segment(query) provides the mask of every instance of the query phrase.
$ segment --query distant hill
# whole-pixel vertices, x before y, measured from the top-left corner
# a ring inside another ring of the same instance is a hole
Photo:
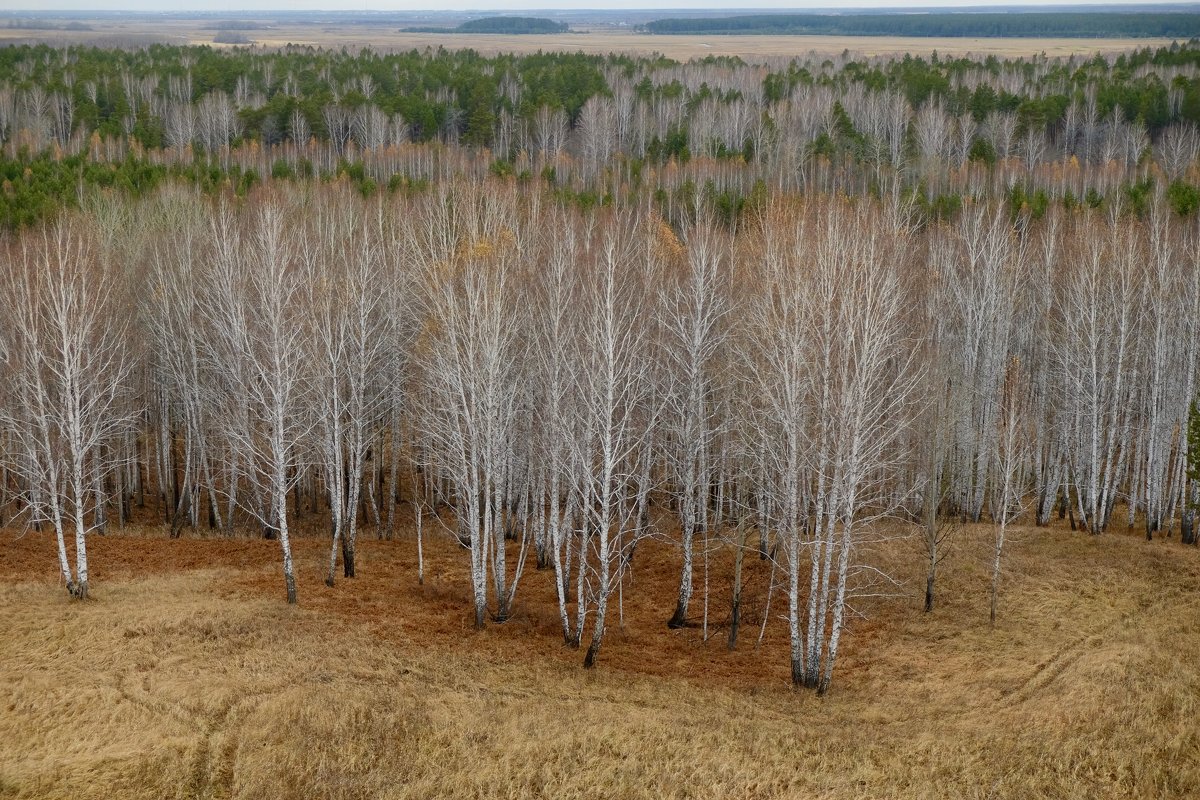
[[[645,24],[642,29],[653,34],[768,34],[945,37],[1029,37],[1050,38],[1127,37],[1161,37],[1187,39],[1200,36],[1200,15],[1183,13],[1115,13],[1035,12],[990,13],[939,12],[935,13],[878,14],[762,14],[722,17],[660,19]]]
[[[407,32],[438,33],[503,34],[542,34],[565,33],[570,29],[567,24],[544,18],[513,16],[498,16],[469,20],[454,28],[438,27],[414,27],[403,29]]]

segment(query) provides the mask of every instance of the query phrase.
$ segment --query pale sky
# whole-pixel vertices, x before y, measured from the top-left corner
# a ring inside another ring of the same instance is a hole
[[[641,11],[660,9],[723,9],[735,14],[749,13],[755,10],[793,10],[843,8],[947,7],[963,8],[975,6],[1017,5],[1035,7],[1047,5],[1046,0],[1010,0],[1006,2],[981,3],[976,0],[828,0],[754,0],[739,6],[731,0],[582,0],[576,3],[565,0],[359,0],[355,2],[338,2],[334,0],[172,0],[169,4],[158,0],[0,0],[0,11],[41,11],[64,10],[83,11],[116,10],[184,12],[195,11],[231,12],[286,10],[295,11],[409,11],[514,10],[631,9]],[[1051,5],[1097,5],[1096,0],[1052,0]],[[1165,5],[1161,0],[1127,0],[1120,5]]]

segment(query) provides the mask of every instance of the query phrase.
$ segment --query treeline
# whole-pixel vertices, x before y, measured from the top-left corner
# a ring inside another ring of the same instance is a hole
[[[655,34],[703,35],[727,34],[953,37],[1061,37],[1073,38],[1104,37],[1158,37],[1188,39],[1200,36],[1200,17],[1191,13],[1116,13],[1038,12],[1002,13],[815,14],[760,14],[720,17],[673,17],[644,23],[644,31]]]
[[[7,20],[6,28],[21,30],[54,30],[77,31],[88,31],[92,30],[91,26],[78,21],[65,23],[29,17],[12,17]]]
[[[517,16],[494,16],[465,21],[454,28],[437,27],[433,26],[405,28],[410,32],[433,33],[505,34],[541,34],[564,33],[569,30],[568,24],[544,18]]]
[[[126,523],[138,505],[158,509],[172,536],[189,527],[278,539],[287,598],[301,594],[289,549],[299,515],[329,523],[328,583],[354,575],[357,537],[394,535],[399,503],[412,508],[418,555],[425,535],[459,541],[470,570],[476,625],[508,620],[529,580],[553,580],[563,640],[596,663],[616,599],[639,588],[629,580],[640,539],[656,534],[679,545],[678,601],[662,617],[677,626],[708,618],[692,575],[715,547],[771,563],[769,596],[787,622],[795,684],[827,690],[854,598],[882,590],[872,542],[921,531],[930,609],[949,519],[991,522],[996,531],[989,576],[995,616],[1008,526],[1063,519],[1095,536],[1120,525],[1193,543],[1200,414],[1190,412],[1200,354],[1200,246],[1197,229],[1154,202],[1143,220],[1082,208],[1014,218],[1001,203],[971,205],[951,223],[917,226],[905,198],[771,197],[732,229],[697,201],[673,225],[642,203],[581,210],[509,180],[444,181],[421,193],[363,197],[346,185],[274,185],[214,199],[175,185],[133,202],[115,195],[90,199],[84,210],[5,239],[0,290],[0,509],[5,523],[46,531],[68,592],[88,595],[87,537]],[[730,647],[737,646],[739,596],[731,596]],[[740,587],[740,556],[727,584]]]

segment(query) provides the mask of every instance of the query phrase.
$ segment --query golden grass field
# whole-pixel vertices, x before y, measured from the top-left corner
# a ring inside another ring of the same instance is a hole
[[[987,525],[962,531],[942,573],[939,607],[921,614],[921,553],[915,540],[889,542],[877,555],[905,585],[898,595],[861,604],[868,618],[853,621],[830,695],[823,698],[788,688],[784,623],[771,620],[761,652],[753,648],[765,574],[756,558],[748,580],[747,621],[739,651],[727,653],[722,629],[706,645],[699,629],[667,630],[676,560],[671,546],[651,540],[640,547],[621,629],[614,625],[595,670],[580,668],[581,654],[559,645],[549,575],[530,571],[521,589],[515,619],[477,633],[470,628],[465,555],[443,538],[428,537],[425,586],[417,587],[413,539],[362,542],[358,578],[327,589],[320,581],[326,543],[317,535],[297,540],[300,604],[285,605],[275,542],[186,538],[171,542],[156,528],[92,539],[93,600],[72,603],[55,578],[53,542],[46,534],[0,535],[0,798],[942,798],[1180,798],[1200,796],[1200,628],[1197,624],[1200,553],[1171,539],[1149,543],[1134,533],[1092,537],[1062,529],[1018,531],[1010,550],[998,626],[987,625]],[[714,580],[712,620],[727,619],[728,584]],[[726,552],[714,560],[714,574],[727,574]]]
[[[445,47],[451,49],[471,48],[488,55],[501,52],[576,51],[597,54],[613,52],[648,55],[658,53],[679,61],[713,55],[737,55],[750,60],[808,55],[835,55],[847,50],[863,56],[912,54],[926,56],[936,50],[940,54],[1016,57],[1044,54],[1051,56],[1122,52],[1144,47],[1168,46],[1171,39],[1102,38],[1098,39],[1054,38],[883,37],[758,35],[733,36],[673,36],[641,34],[608,27],[585,28],[583,33],[535,35],[449,34],[405,33],[396,25],[375,25],[340,23],[318,24],[275,21],[270,29],[242,31],[260,46],[277,47],[288,44],[397,50]],[[87,42],[119,44],[147,37],[176,44],[211,44],[216,33],[212,21],[167,19],[107,19],[88,20],[91,31],[35,30],[0,28],[0,42],[22,40],[75,43]]]

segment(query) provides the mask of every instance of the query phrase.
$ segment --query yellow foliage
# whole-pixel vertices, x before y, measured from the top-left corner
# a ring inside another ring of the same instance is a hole
[[[500,249],[507,250],[515,250],[518,243],[515,235],[513,231],[507,227],[502,229],[498,237]]]
[[[517,239],[512,230],[506,227],[501,229],[494,238],[483,237],[463,244],[458,255],[462,258],[473,261],[486,261],[504,255],[513,253],[517,246]]]
[[[483,260],[490,258],[495,252],[495,248],[489,240],[485,239],[481,239],[474,242],[468,247],[467,254],[468,259]]]
[[[686,259],[686,248],[669,225],[660,217],[656,215],[652,218],[655,256],[669,263],[677,263],[681,260]]]

